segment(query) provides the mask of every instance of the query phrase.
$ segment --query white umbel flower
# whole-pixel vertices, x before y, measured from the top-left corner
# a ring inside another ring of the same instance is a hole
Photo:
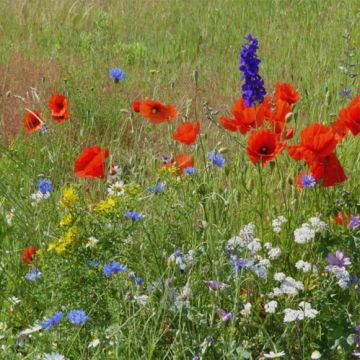
[[[265,312],[268,313],[275,313],[278,306],[278,302],[276,301],[271,301],[267,303],[264,306]]]

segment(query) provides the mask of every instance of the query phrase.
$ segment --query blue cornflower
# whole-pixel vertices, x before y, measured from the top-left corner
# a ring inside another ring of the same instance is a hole
[[[140,220],[144,218],[144,214],[143,216],[142,214],[135,211],[125,211],[124,216],[132,220]]]
[[[73,310],[68,313],[67,317],[70,322],[71,323],[75,325],[79,325],[84,323],[88,321],[89,319],[89,318],[84,310]]]
[[[109,76],[114,79],[114,80],[116,83],[120,81],[121,80],[125,79],[125,73],[123,69],[117,68],[112,68],[109,72]]]
[[[161,182],[157,182],[155,186],[150,187],[146,190],[150,193],[160,193],[164,192],[165,188],[165,183]]]
[[[184,169],[184,173],[188,175],[195,175],[196,171],[195,168],[190,166],[191,167],[187,167]]]
[[[316,185],[316,181],[314,177],[311,175],[303,175],[301,178],[301,183],[304,187],[305,188],[310,188],[315,186]]]
[[[244,84],[242,86],[243,95],[242,96],[245,102],[245,105],[249,107],[253,105],[258,102],[262,102],[266,93],[263,80],[259,74],[259,67],[260,61],[257,57],[256,52],[258,48],[258,40],[249,33],[246,38],[247,44],[243,44],[240,54],[240,66],[239,68],[243,75],[240,80],[244,80]]]
[[[41,129],[41,133],[43,134],[47,134],[49,132],[49,128],[46,124],[42,124]]]
[[[103,272],[103,273],[105,276],[109,276],[116,273],[125,271],[127,268],[127,266],[122,264],[118,262],[111,262],[109,263],[104,265]]]
[[[25,275],[25,279],[29,281],[34,281],[38,280],[42,278],[42,274],[39,269],[38,269],[34,267]]]
[[[339,92],[339,96],[342,97],[351,98],[351,96],[352,90],[348,88],[345,88]]]
[[[216,150],[213,150],[208,153],[208,157],[212,164],[220,168],[223,167],[224,163],[224,159],[220,153],[215,151]]]
[[[254,263],[250,260],[240,258],[236,258],[234,259],[230,259],[228,263],[234,265],[233,272],[236,272],[240,269],[244,267],[248,267],[252,265]]]
[[[136,276],[138,277],[135,277],[135,283],[139,286],[141,286],[143,282],[142,278],[140,276]]]
[[[52,329],[51,328],[59,323],[63,317],[63,313],[61,312],[55,312],[52,317],[49,318],[45,320],[41,323],[41,326],[46,330]]]
[[[53,186],[51,181],[46,179],[40,179],[38,182],[37,186],[39,191],[44,194],[49,193],[52,191]]]

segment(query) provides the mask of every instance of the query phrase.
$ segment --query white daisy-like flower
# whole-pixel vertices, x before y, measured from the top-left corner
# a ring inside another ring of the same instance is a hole
[[[274,301],[271,301],[265,304],[264,307],[266,313],[275,313],[278,306],[278,302],[273,300]]]
[[[285,356],[285,352],[284,351],[276,352],[271,351],[267,354],[264,354],[264,357],[270,359],[274,359],[279,358]]]
[[[123,181],[118,181],[108,187],[107,191],[108,191],[109,196],[121,196],[125,194],[125,190],[124,183]]]
[[[95,246],[99,241],[99,240],[92,236],[88,238],[88,241],[85,246],[87,248],[91,248],[95,247]]]
[[[317,350],[316,350],[312,352],[311,357],[312,360],[316,360],[321,358],[322,356],[322,354]]]
[[[95,348],[100,344],[100,340],[98,338],[95,338],[88,344],[88,348]]]
[[[66,360],[65,356],[61,354],[57,353],[53,353],[55,352],[52,353],[48,353],[44,354],[43,359],[44,360]]]

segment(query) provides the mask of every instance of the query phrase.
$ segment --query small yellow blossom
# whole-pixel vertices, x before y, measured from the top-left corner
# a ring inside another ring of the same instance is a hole
[[[110,211],[116,206],[117,202],[117,198],[111,197],[106,198],[108,199],[102,200],[95,206],[95,210],[99,211],[108,212]]]
[[[73,222],[73,218],[71,214],[67,214],[69,215],[65,215],[60,221],[60,226],[65,226],[69,225]]]
[[[67,246],[75,241],[75,237],[76,237],[78,231],[76,227],[71,227],[56,241],[50,243],[48,247],[48,251],[52,251],[53,250],[59,254],[65,251]]]
[[[66,208],[68,208],[72,206],[75,202],[79,200],[79,198],[78,193],[77,195],[73,186],[69,186],[71,187],[64,188],[63,191],[62,197],[60,201],[60,206]]]

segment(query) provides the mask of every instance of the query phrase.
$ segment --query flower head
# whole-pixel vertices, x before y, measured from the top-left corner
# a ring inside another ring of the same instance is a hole
[[[329,254],[326,258],[330,265],[325,268],[330,271],[332,270],[334,266],[337,266],[339,268],[346,269],[344,268],[348,265],[351,265],[351,259],[344,254],[344,253],[340,251],[336,251],[335,257],[333,254]]]
[[[70,117],[69,108],[68,110],[69,99],[65,96],[62,94],[54,94],[49,100],[49,106],[51,111],[51,115],[56,122],[61,122],[69,119]]]
[[[105,159],[109,156],[109,152],[107,148],[101,148],[97,146],[87,148],[76,158],[75,163],[75,176],[80,177],[88,177],[104,179],[105,175]]]
[[[52,317],[48,318],[41,323],[41,326],[46,330],[52,329],[51,328],[59,323],[63,317],[63,313],[61,312],[55,312]]]
[[[75,325],[79,325],[84,323],[88,321],[89,319],[85,311],[80,309],[81,310],[73,310],[68,313],[67,317],[70,322],[71,323]]]
[[[357,228],[360,227],[360,217],[358,216],[350,216],[350,220],[348,226],[349,229],[352,230]]]
[[[37,187],[38,185],[38,190],[44,194],[46,193],[50,193],[52,190],[53,186],[51,181],[46,179],[40,179],[38,182]]]
[[[150,187],[146,190],[150,193],[160,193],[164,192],[165,188],[165,183],[161,182],[158,181],[155,185],[155,186]]]
[[[25,279],[33,282],[42,278],[42,274],[39,269],[38,269],[34,267],[25,275]]]
[[[114,78],[115,83],[117,83],[121,80],[125,79],[125,73],[123,69],[119,68],[113,68],[109,70],[109,75],[113,80]]]
[[[23,121],[24,127],[27,132],[32,132],[36,131],[41,130],[43,123],[40,112],[36,110],[31,110],[33,111],[27,111],[23,119]]]
[[[177,115],[176,109],[174,105],[165,105],[158,101],[146,100],[140,104],[140,114],[150,122],[156,124],[164,122],[169,122],[174,119]]]
[[[184,173],[188,175],[194,175],[196,172],[195,168],[191,166],[188,166],[190,167],[186,167],[184,170]]]
[[[135,211],[127,211],[129,210],[125,211],[124,216],[132,220],[140,220],[144,218],[144,214],[143,216],[142,214]]]
[[[24,250],[23,253],[21,261],[26,264],[30,264],[35,258],[35,255],[37,251],[37,248],[34,246],[30,246]]]
[[[43,360],[66,360],[65,356],[59,353],[55,353],[54,352],[50,353],[45,353],[42,359]]]
[[[173,139],[184,144],[189,145],[193,144],[195,141],[199,132],[200,126],[200,125],[199,121],[197,121],[193,123],[189,122],[185,122],[180,125],[174,132],[173,135]]]
[[[113,274],[117,274],[117,273],[126,271],[127,267],[126,265],[122,265],[121,263],[117,262],[111,262],[109,263],[104,265],[103,272],[103,273],[105,276],[109,276]]]
[[[256,163],[261,161],[263,166],[269,161],[275,158],[284,148],[285,144],[281,142],[279,142],[276,133],[269,130],[260,130],[256,131],[253,131],[251,135],[248,140],[246,149],[252,163]]]
[[[251,106],[258,102],[262,102],[266,93],[264,86],[264,82],[259,75],[259,67],[260,61],[257,57],[256,52],[258,48],[258,40],[249,33],[246,38],[247,44],[243,44],[240,54],[240,70],[243,74],[242,79],[244,82],[243,87],[242,85],[243,96],[242,96],[245,101],[246,106],[250,107]]]
[[[233,312],[227,312],[224,310],[216,306],[215,305],[214,309],[221,317],[224,322],[226,322],[231,321],[234,317],[232,313]]]
[[[212,164],[219,168],[223,167],[225,161],[221,154],[221,153],[218,152],[214,150],[213,150],[208,153],[208,157]]]
[[[222,282],[216,281],[209,280],[211,281],[209,281],[203,281],[204,283],[205,284],[209,286],[209,289],[214,290],[223,290],[231,287],[227,284]]]
[[[286,102],[290,105],[291,105],[297,102],[300,98],[300,94],[288,83],[276,83],[275,90],[275,94],[276,98],[278,98]]]

